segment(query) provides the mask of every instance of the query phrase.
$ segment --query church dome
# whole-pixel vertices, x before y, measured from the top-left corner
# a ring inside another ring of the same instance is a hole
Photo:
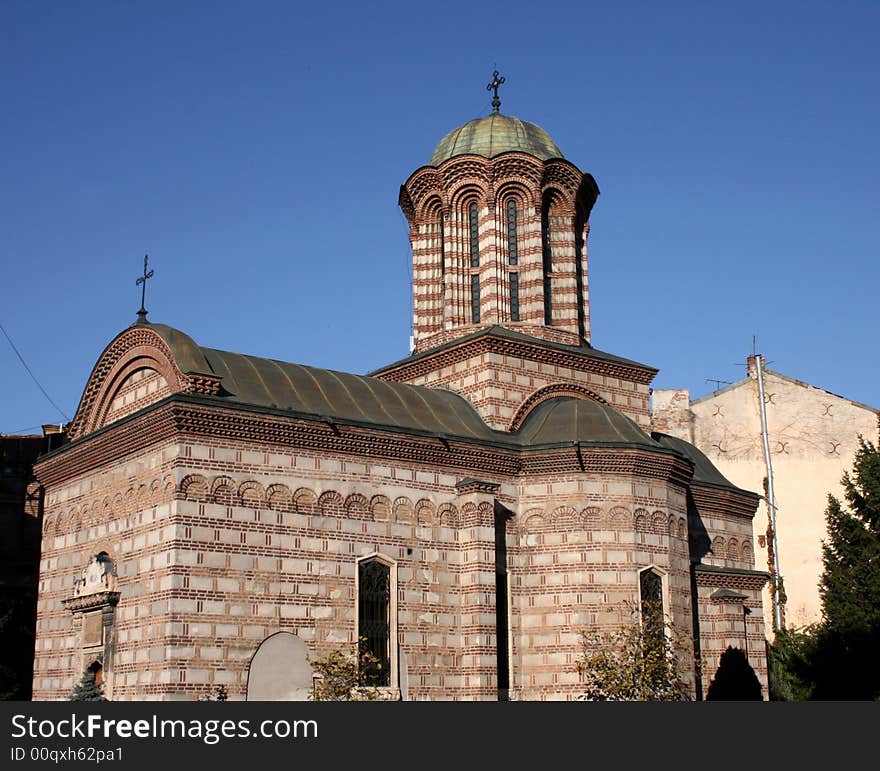
[[[472,120],[448,133],[435,148],[430,165],[437,166],[452,157],[467,154],[474,154],[490,158],[509,151],[517,151],[527,153],[545,161],[555,158],[564,158],[563,153],[544,130],[535,124],[521,120],[515,117],[494,113],[489,116]]]

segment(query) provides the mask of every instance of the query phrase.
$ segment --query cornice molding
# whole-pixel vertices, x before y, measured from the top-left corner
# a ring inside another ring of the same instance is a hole
[[[443,345],[434,350],[427,350],[408,360],[394,363],[370,373],[374,376],[399,382],[409,382],[465,360],[488,353],[510,356],[615,378],[647,385],[651,383],[657,372],[655,368],[631,365],[590,355],[588,348],[582,351],[570,351],[542,344],[540,340],[531,341],[502,338],[489,332],[474,338],[457,340]]]

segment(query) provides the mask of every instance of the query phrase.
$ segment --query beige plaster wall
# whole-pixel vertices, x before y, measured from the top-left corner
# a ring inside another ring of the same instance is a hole
[[[822,569],[821,542],[826,533],[824,514],[829,493],[842,498],[841,476],[852,467],[859,435],[876,442],[878,433],[878,411],[781,374],[764,369],[764,379],[767,420],[776,497],[779,564],[787,597],[785,625],[802,625],[820,620],[818,584]],[[653,401],[655,428],[693,442],[733,484],[763,495],[763,480],[767,475],[763,450],[757,379],[752,365],[749,378],[691,402],[683,390],[655,391]],[[768,570],[768,507],[762,500],[754,520],[755,568]],[[769,634],[772,629],[772,605],[769,584],[764,593],[765,624]]]

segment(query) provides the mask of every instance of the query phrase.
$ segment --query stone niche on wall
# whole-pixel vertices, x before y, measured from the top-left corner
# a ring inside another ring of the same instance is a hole
[[[112,687],[109,675],[112,670],[113,633],[116,607],[121,595],[116,586],[116,575],[112,560],[105,551],[92,556],[75,581],[73,595],[61,603],[79,621],[79,649],[82,662],[81,671],[91,671],[97,681],[105,684],[105,693]]]

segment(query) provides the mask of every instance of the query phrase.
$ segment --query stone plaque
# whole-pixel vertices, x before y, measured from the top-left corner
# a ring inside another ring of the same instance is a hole
[[[290,632],[279,632],[265,639],[258,648],[251,661],[248,675],[247,694],[247,701],[308,701],[310,696],[312,687],[312,671],[309,663],[307,646],[303,640]]]
[[[99,646],[103,644],[103,629],[102,612],[96,612],[84,614],[83,621],[83,638],[82,642],[83,646]]]

